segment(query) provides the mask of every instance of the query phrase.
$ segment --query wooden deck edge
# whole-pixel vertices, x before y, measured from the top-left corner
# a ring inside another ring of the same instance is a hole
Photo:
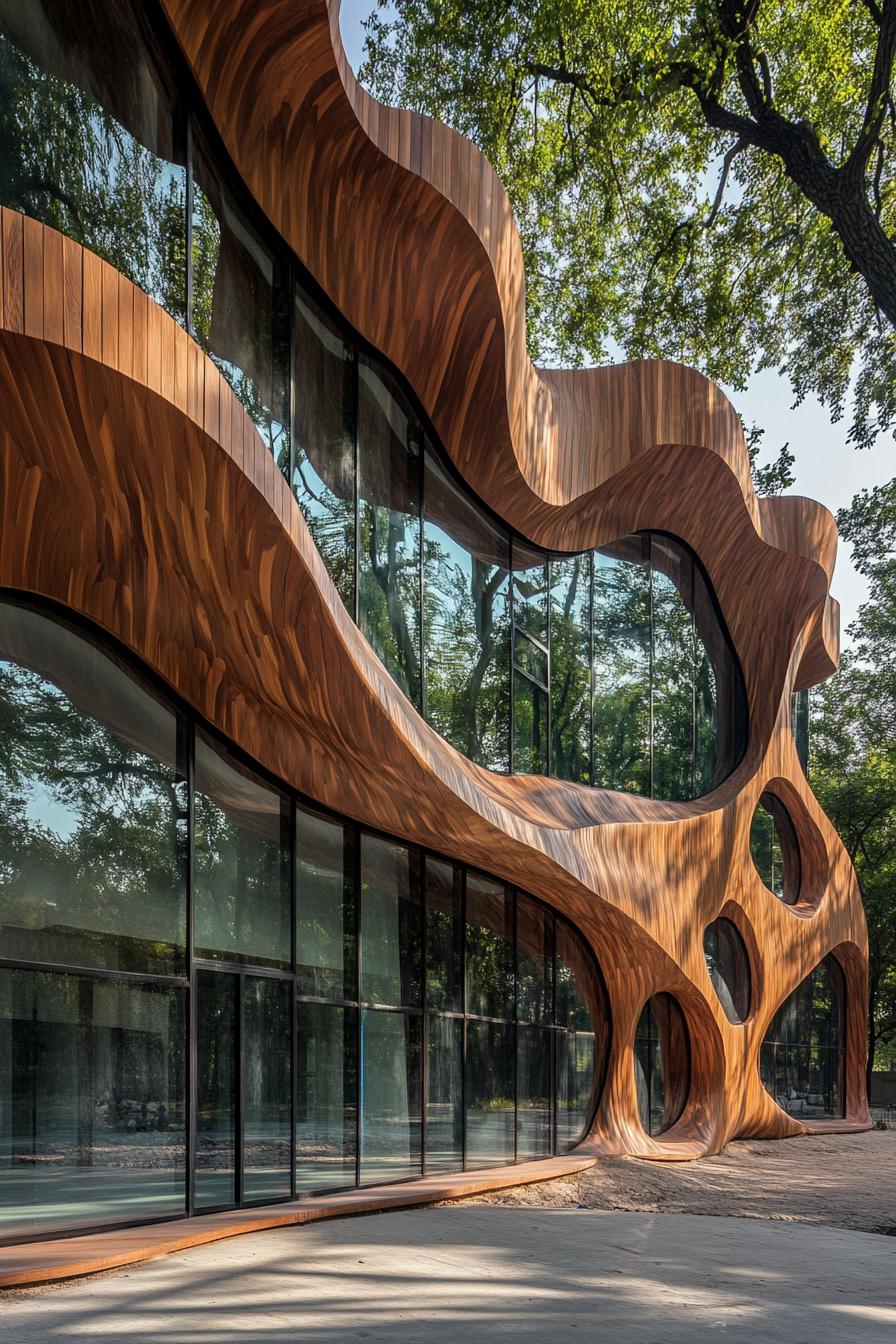
[[[0,1289],[34,1286],[93,1274],[163,1256],[195,1246],[249,1233],[342,1217],[428,1205],[490,1191],[551,1180],[589,1169],[598,1161],[594,1156],[572,1156],[525,1162],[514,1166],[428,1177],[402,1184],[353,1190],[339,1194],[305,1198],[282,1204],[189,1217],[145,1226],[0,1247]]]

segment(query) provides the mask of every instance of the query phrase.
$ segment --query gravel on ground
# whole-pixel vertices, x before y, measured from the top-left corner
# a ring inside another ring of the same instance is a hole
[[[543,1208],[583,1207],[593,1209],[676,1214],[718,1215],[797,1222],[896,1235],[896,1131],[872,1131],[857,1134],[808,1136],[784,1140],[734,1142],[718,1155],[693,1162],[671,1163],[622,1158],[601,1158],[592,1170],[551,1182],[472,1197],[464,1203]]]

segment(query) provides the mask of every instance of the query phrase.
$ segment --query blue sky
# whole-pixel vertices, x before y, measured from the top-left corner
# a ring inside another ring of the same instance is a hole
[[[795,485],[789,493],[806,495],[820,501],[834,512],[848,503],[859,490],[883,483],[896,474],[896,455],[892,439],[881,439],[872,450],[857,452],[845,443],[846,421],[833,426],[825,410],[810,396],[798,407],[793,407],[793,394],[787,381],[771,370],[754,377],[745,392],[728,394],[748,424],[754,421],[766,429],[764,440],[770,456],[786,441],[795,455]],[[848,642],[845,631],[867,591],[863,580],[854,571],[846,545],[841,542],[832,590],[841,603],[844,642]],[[375,0],[343,0],[340,21],[344,45],[352,66],[357,70],[362,54],[364,36],[362,23],[375,6]]]

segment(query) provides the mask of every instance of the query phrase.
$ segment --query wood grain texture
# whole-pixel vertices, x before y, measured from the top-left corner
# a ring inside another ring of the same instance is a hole
[[[783,1113],[759,1083],[758,1060],[762,1036],[781,1001],[833,949],[843,965],[848,991],[847,1128],[868,1126],[864,1073],[867,937],[855,876],[841,843],[804,780],[790,729],[790,691],[808,650],[807,620],[824,602],[822,564],[762,540],[729,468],[715,452],[684,447],[640,454],[612,482],[617,535],[642,525],[678,530],[680,472],[699,460],[703,561],[722,578],[720,600],[744,673],[752,720],[746,756],[733,775],[708,797],[686,804],[665,803],[535,777],[490,775],[456,752],[422,720],[380,663],[343,607],[297,507],[245,412],[213,364],[170,318],[125,280],[86,251],[78,259],[64,246],[63,344],[58,344],[59,318],[44,311],[44,334],[25,335],[18,324],[31,282],[47,290],[44,276],[4,266],[0,342],[0,587],[54,599],[116,637],[220,730],[283,781],[319,803],[517,883],[569,915],[590,941],[605,974],[613,1025],[607,1081],[587,1149],[675,1160],[717,1150],[735,1135],[795,1135],[812,1127]],[[635,1027],[646,997],[665,990],[678,997],[692,1040],[692,1086],[682,1119],[659,1141],[647,1137],[637,1120],[632,1049]],[[785,907],[764,887],[749,857],[749,827],[759,795],[770,783],[790,809],[803,854],[803,900]],[[750,1017],[741,1027],[729,1024],[708,980],[701,930],[722,912],[736,921],[751,951],[754,992]],[[18,218],[2,211],[0,233],[15,240]],[[180,360],[188,383],[178,391],[175,372]],[[44,259],[56,249],[44,229]],[[80,311],[80,332],[65,316]]]

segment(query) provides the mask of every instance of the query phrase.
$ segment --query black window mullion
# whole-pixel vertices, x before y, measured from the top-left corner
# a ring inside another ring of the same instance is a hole
[[[653,798],[655,794],[655,764],[654,741],[655,737],[654,712],[655,679],[654,664],[654,591],[651,537],[649,533],[643,537],[642,554],[647,563],[648,593],[649,660],[648,664],[649,704],[649,797]]]
[[[186,163],[185,186],[185,246],[186,250],[185,301],[185,328],[189,335],[195,339],[195,331],[193,321],[193,195],[194,188],[193,167],[193,134],[192,117],[188,108],[184,108]]]
[[[360,597],[359,593],[360,567],[360,455],[359,411],[360,397],[359,376],[359,362],[357,346],[352,342],[351,349],[351,357],[353,365],[352,375],[352,417],[351,432],[353,441],[354,461],[354,590],[353,617],[356,625],[360,626]]]
[[[236,1018],[237,1048],[236,1054],[237,1074],[235,1132],[235,1199],[238,1206],[243,1203],[244,1193],[243,1169],[244,1165],[244,1122],[245,1086],[245,971],[241,970],[236,977],[237,993]]]
[[[290,1198],[296,1198],[296,1129],[297,1115],[296,1098],[298,1079],[298,1063],[297,1034],[298,1018],[296,1000],[296,970],[298,962],[297,903],[297,846],[296,803],[293,797],[290,808],[290,835],[288,848],[290,871],[291,963],[292,969],[290,996],[290,1096],[289,1100],[290,1132],[289,1146],[290,1154]],[[291,437],[290,448],[290,461],[292,464],[293,441]]]

